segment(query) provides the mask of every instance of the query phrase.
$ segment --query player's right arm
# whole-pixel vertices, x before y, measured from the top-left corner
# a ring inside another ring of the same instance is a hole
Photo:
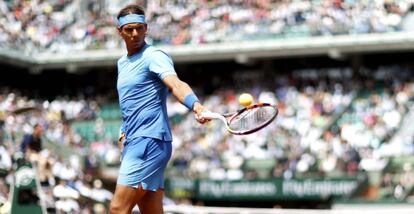
[[[125,139],[125,133],[121,133],[119,138],[118,141],[118,146],[121,152],[122,152],[123,148],[123,143]]]
[[[126,136],[124,128],[124,121],[121,125],[119,132],[118,145],[118,147],[121,153],[122,153],[124,140],[125,140]]]

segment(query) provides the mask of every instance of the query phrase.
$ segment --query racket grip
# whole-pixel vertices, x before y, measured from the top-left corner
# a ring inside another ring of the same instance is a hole
[[[201,117],[202,117],[206,119],[218,119],[223,116],[220,115],[220,114],[208,111],[204,112],[201,113]]]

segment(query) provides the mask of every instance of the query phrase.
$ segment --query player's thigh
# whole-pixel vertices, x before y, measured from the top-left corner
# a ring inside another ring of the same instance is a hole
[[[144,214],[163,214],[163,200],[164,192],[162,189],[158,189],[158,190],[154,192],[152,191],[147,191],[145,194],[137,204],[138,204],[141,213]]]
[[[141,188],[143,187],[135,188],[129,186],[117,184],[116,187],[110,206],[111,213],[131,213],[132,210],[135,205],[142,199],[145,194],[146,191]]]

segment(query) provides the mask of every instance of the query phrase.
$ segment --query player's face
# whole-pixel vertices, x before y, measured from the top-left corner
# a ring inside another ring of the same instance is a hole
[[[121,36],[125,41],[128,48],[137,49],[141,48],[144,45],[145,41],[145,35],[147,31],[147,26],[146,24],[136,23],[132,23],[130,24],[125,25],[121,28],[118,28],[118,31]]]

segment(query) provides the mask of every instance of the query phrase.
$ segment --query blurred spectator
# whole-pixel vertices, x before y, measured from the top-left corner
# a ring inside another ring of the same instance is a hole
[[[174,135],[173,145],[174,151],[167,173],[172,176],[183,176],[191,178],[204,178],[216,180],[251,179],[278,177],[289,179],[298,177],[315,175],[322,176],[354,176],[361,172],[379,172],[386,170],[390,160],[403,154],[411,155],[414,150],[394,148],[412,148],[412,140],[397,142],[391,146],[389,142],[406,118],[407,112],[412,111],[412,102],[414,98],[414,81],[411,69],[398,67],[386,67],[365,71],[357,74],[348,68],[308,69],[270,75],[262,77],[255,72],[247,72],[231,85],[216,83],[223,88],[218,88],[210,95],[203,96],[203,101],[211,110],[219,112],[232,112],[240,107],[236,98],[242,92],[250,92],[258,102],[263,101],[275,103],[280,111],[276,121],[264,129],[249,136],[234,136],[228,133],[220,123],[213,121],[206,126],[198,126],[176,100],[168,99],[168,114],[171,118]],[[41,150],[38,157],[44,157],[48,161],[39,161],[39,173],[42,183],[54,188],[56,184],[55,180],[62,180],[79,194],[78,198],[59,198],[58,207],[65,203],[72,204],[73,209],[94,209],[80,200],[86,198],[102,203],[109,200],[111,196],[102,186],[102,182],[97,180],[94,183],[90,177],[101,164],[113,165],[118,163],[119,152],[114,141],[106,137],[108,123],[112,124],[121,118],[112,118],[107,121],[99,115],[103,107],[117,101],[104,98],[93,98],[86,100],[81,96],[77,98],[57,98],[50,102],[42,100],[45,112],[41,115],[18,116],[6,119],[4,129],[21,131],[27,122],[44,124],[45,138],[70,147],[81,154],[87,155],[86,171],[82,171],[79,165],[63,159],[46,150]],[[398,172],[402,179],[392,179],[394,172],[387,172],[381,185],[389,190],[389,197],[405,198],[414,178],[412,167],[407,165],[402,172]],[[12,95],[6,93],[2,97],[12,97],[0,100],[0,106],[16,105],[33,101],[16,94]],[[82,129],[95,131],[95,138],[90,141],[81,133]],[[87,117],[80,113],[83,106],[92,106],[90,114],[94,117]],[[92,127],[83,126],[81,130],[72,128],[77,123]],[[6,146],[3,151],[10,154],[13,149]],[[95,209],[102,210],[102,206],[96,204]]]
[[[109,191],[105,189],[103,189],[103,185],[101,180],[99,179],[97,179],[93,181],[93,187],[91,190],[90,198],[102,203],[109,202],[112,198],[113,194]]]
[[[38,156],[40,152],[42,149],[42,138],[41,140],[44,130],[43,125],[39,124],[35,124],[33,127],[33,130],[31,134],[26,134],[23,138],[23,140],[21,144],[21,151],[26,154],[27,157],[32,161],[36,161],[38,160]]]
[[[60,180],[58,185],[56,185],[53,189],[53,196],[57,198],[59,198],[58,199],[55,204],[56,209],[58,212],[70,213],[74,212],[77,213],[80,211],[80,207],[78,201],[77,203],[76,199],[79,199],[79,192],[72,188],[68,186],[66,181],[62,179],[63,180]]]
[[[147,20],[151,27],[147,39],[149,43],[175,45],[226,42],[256,39],[269,39],[347,34],[382,33],[401,31],[410,31],[412,27],[412,18],[413,4],[411,0],[390,1],[386,0],[350,1],[337,1],[333,0],[319,1],[306,0],[302,1],[191,1],[186,0],[182,1],[164,0],[166,1],[138,1],[145,7]],[[123,45],[116,34],[116,12],[125,5],[137,1],[126,0],[86,3],[79,0],[53,1],[30,1],[19,0],[0,2],[0,48],[15,49],[30,53],[41,51],[60,52],[74,51],[90,49],[110,49],[119,48]]]
[[[7,171],[11,170],[12,166],[12,159],[7,149],[7,148],[0,144],[0,176],[4,176]]]

